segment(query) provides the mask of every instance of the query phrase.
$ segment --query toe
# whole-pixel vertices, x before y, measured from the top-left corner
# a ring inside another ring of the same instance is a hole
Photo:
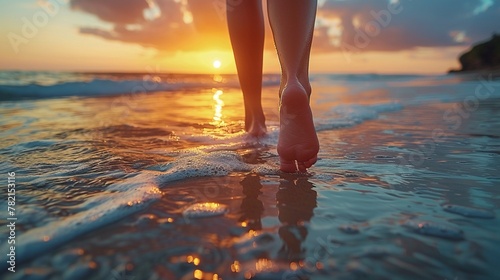
[[[304,162],[299,162],[297,163],[298,169],[300,172],[306,172],[307,170]]]
[[[284,172],[291,173],[293,173],[297,171],[297,167],[296,166],[295,161],[286,160],[282,158],[280,158],[280,170]]]

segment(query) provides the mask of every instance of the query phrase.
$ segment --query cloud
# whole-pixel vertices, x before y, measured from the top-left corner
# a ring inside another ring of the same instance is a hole
[[[324,50],[351,48],[355,50],[394,51],[413,49],[417,47],[443,47],[465,45],[488,38],[494,31],[499,31],[498,24],[494,23],[500,15],[500,5],[498,1],[485,6],[483,0],[465,0],[461,1],[449,0],[434,1],[430,0],[380,0],[364,1],[360,0],[338,1],[329,0],[323,2],[318,11],[318,28],[324,30],[315,37],[317,48]],[[336,21],[340,21],[340,32],[332,32],[336,27],[330,23]],[[481,6],[485,9],[479,13],[472,12]],[[328,31],[335,34],[329,36]]]
[[[315,52],[326,52],[347,50],[356,51],[392,51],[409,50],[419,47],[441,47],[469,45],[479,40],[483,40],[500,31],[497,23],[500,16],[500,1],[482,0],[370,0],[320,0],[313,47]],[[186,51],[204,49],[229,49],[227,29],[225,19],[224,0],[71,0],[72,9],[94,15],[103,21],[113,24],[113,30],[84,26],[79,29],[81,33],[100,37],[106,39],[138,44],[164,51]],[[272,48],[272,44],[267,44],[266,48]]]
[[[77,11],[82,11],[96,16],[103,21],[114,24],[112,31],[101,28],[83,26],[78,29],[81,34],[93,35],[106,39],[139,44],[143,46],[155,48],[161,51],[184,51],[199,50],[201,45],[206,49],[229,49],[228,41],[220,38],[227,35],[227,30],[224,19],[211,1],[201,0],[155,0],[104,0],[71,0],[71,7]]]
[[[72,9],[81,11],[92,14],[104,21],[120,24],[135,23],[142,23],[145,19],[142,11],[149,7],[148,1],[144,0],[71,0],[70,5]]]

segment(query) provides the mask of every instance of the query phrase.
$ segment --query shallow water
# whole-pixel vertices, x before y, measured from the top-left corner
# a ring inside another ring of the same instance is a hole
[[[9,100],[0,102],[1,173],[16,172],[16,273],[5,272],[2,278],[21,279],[29,275],[35,279],[405,279],[493,279],[498,276],[495,264],[500,255],[499,221],[500,105],[500,83],[492,78],[454,77],[317,75],[313,77],[314,93],[312,103],[321,146],[320,159],[307,175],[288,175],[277,172],[277,87],[274,76],[268,76],[263,96],[269,135],[259,140],[248,138],[243,132],[241,95],[232,76],[224,77],[225,81],[210,82],[211,77],[175,77],[150,92],[117,95],[113,92],[86,95],[76,91],[64,95],[45,96],[52,88],[43,88],[35,98],[22,85],[9,93]],[[218,203],[228,208],[204,219],[186,215],[186,208],[202,202]],[[79,75],[61,78],[46,74],[51,80],[40,84],[86,83]],[[94,79],[136,83],[137,77],[109,76]],[[0,222],[2,237],[9,233],[5,210]],[[8,249],[4,238],[1,242],[3,273],[6,269],[4,258]]]

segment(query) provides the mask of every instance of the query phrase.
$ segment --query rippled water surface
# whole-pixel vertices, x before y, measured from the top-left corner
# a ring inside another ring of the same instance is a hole
[[[320,75],[313,78],[314,95],[312,101],[321,146],[320,159],[307,175],[279,174],[276,147],[278,131],[277,86],[273,77],[269,77],[263,93],[269,134],[265,139],[251,139],[243,133],[241,94],[232,77],[218,78],[217,83],[210,82],[211,77],[169,77],[175,81],[164,82],[160,91],[122,94],[51,96],[34,97],[24,88],[0,88],[0,92],[11,89],[8,100],[0,101],[0,170],[6,181],[8,172],[16,172],[16,273],[7,272],[5,257],[9,245],[2,239],[2,279],[496,279],[499,275],[496,265],[500,256],[499,216],[500,196],[500,84],[493,78],[420,77],[416,76],[336,76]],[[82,75],[60,82],[55,74],[39,74],[48,86],[72,82],[87,83]],[[3,209],[0,225],[2,236],[9,235],[7,213]],[[142,76],[123,77],[111,75],[97,78],[131,82]],[[166,87],[181,81],[190,85],[183,89]],[[19,101],[11,97],[23,93]]]

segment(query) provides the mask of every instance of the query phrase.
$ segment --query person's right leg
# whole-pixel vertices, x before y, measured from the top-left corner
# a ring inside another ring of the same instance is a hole
[[[266,133],[265,118],[261,104],[262,74],[263,47],[264,41],[264,25],[261,0],[244,0],[235,4],[233,0],[227,0],[227,14],[228,27],[239,79],[243,93],[245,109],[245,130],[250,134],[254,136],[261,136]]]
[[[312,113],[309,104],[309,99],[311,92],[308,73],[310,51],[316,13],[317,4],[316,0],[268,0],[268,13],[281,66],[282,74],[280,90],[280,131],[278,145],[278,153],[280,157],[280,169],[285,172],[305,171],[316,162],[319,149],[319,144],[314,125]]]

